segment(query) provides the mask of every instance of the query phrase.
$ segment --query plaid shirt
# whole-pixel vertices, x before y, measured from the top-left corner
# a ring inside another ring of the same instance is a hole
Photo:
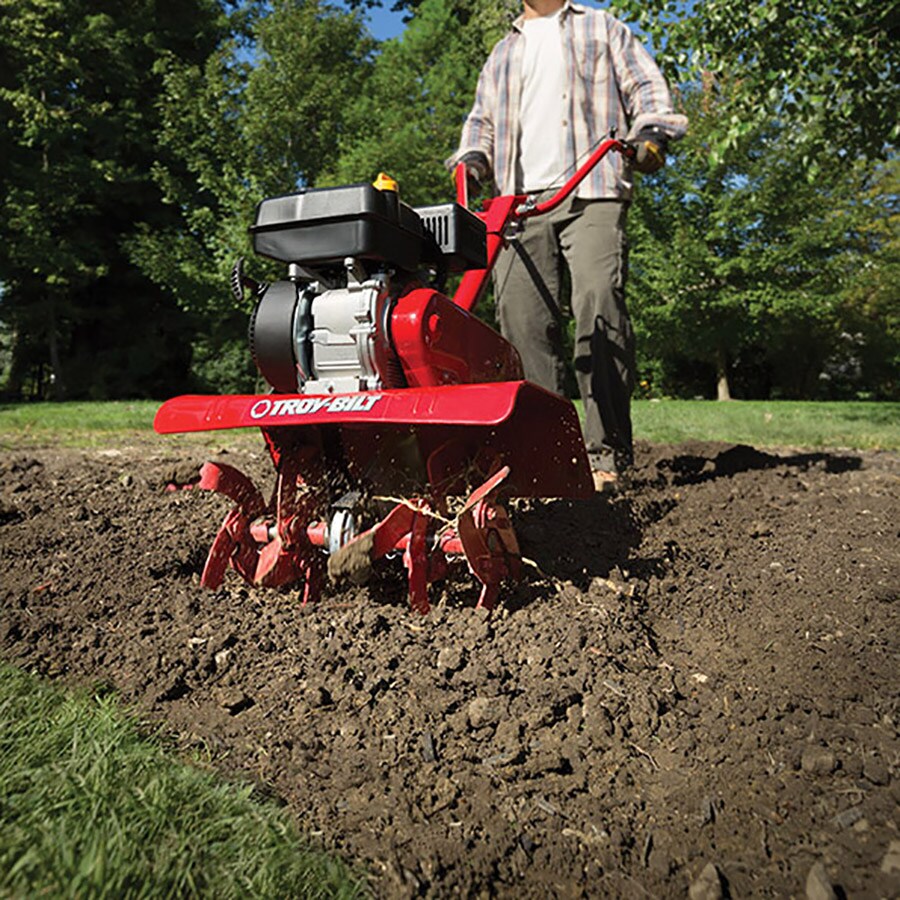
[[[585,7],[567,0],[559,17],[568,89],[563,98],[569,109],[561,125],[567,179],[600,141],[614,131],[618,137],[632,136],[647,125],[658,125],[674,140],[684,135],[687,119],[673,113],[668,87],[653,59],[627,27],[605,11]],[[543,186],[516,184],[524,43],[520,17],[513,23],[512,31],[497,43],[481,71],[473,107],[464,124],[459,149],[446,163],[452,169],[463,154],[474,150],[483,152],[492,164],[495,181],[502,195]],[[630,199],[632,190],[631,170],[618,153],[608,154],[578,188],[577,196],[588,199]]]

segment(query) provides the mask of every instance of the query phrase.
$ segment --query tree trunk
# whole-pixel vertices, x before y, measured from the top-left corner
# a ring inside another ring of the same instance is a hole
[[[50,366],[50,380],[48,394],[49,400],[58,400],[63,398],[65,391],[60,363],[55,296],[50,292],[47,298],[48,322],[48,347]],[[45,175],[49,173],[49,144],[45,142],[42,155],[42,167]],[[40,95],[42,104],[46,105],[47,101],[46,92],[42,89]]]
[[[50,296],[48,303],[48,309],[49,313],[48,320],[49,331],[48,335],[50,366],[51,371],[48,398],[52,400],[62,400],[66,394],[65,385],[62,375],[61,361],[60,361],[55,297]]]
[[[720,346],[717,349],[716,356],[717,390],[717,400],[722,401],[727,401],[731,400],[731,396],[728,375],[727,354],[724,348]]]

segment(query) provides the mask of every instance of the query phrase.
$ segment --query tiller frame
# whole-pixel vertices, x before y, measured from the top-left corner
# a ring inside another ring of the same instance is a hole
[[[372,323],[371,332],[389,328],[390,343],[376,346],[374,355],[394,353],[402,365],[403,376],[349,391],[303,393],[303,365],[297,361],[301,392],[278,390],[280,376],[260,368],[277,390],[272,395],[180,396],[163,404],[153,424],[160,434],[259,426],[276,471],[276,484],[268,502],[248,476],[226,463],[208,461],[201,468],[197,487],[224,495],[233,502],[211,546],[200,581],[205,588],[218,589],[229,566],[250,584],[282,589],[298,586],[303,604],[319,596],[325,576],[363,579],[380,559],[399,556],[406,570],[411,609],[423,614],[429,612],[428,586],[446,577],[454,560],[463,560],[481,586],[477,608],[493,609],[504,581],[519,579],[523,560],[504,500],[509,497],[589,497],[594,491],[576,411],[567,400],[523,380],[518,355],[506,341],[470,314],[484,293],[497,256],[520,221],[553,210],[569,196],[596,164],[612,150],[633,158],[633,147],[612,137],[604,142],[554,196],[541,204],[522,194],[488,199],[476,216],[484,225],[483,267],[466,270],[451,301],[412,278],[384,306],[391,323]],[[457,205],[469,216],[465,167],[460,164],[455,173]],[[360,510],[377,510],[374,525],[360,531]],[[250,281],[237,266],[235,279],[262,295],[267,288]],[[346,259],[347,272],[359,271],[358,260]],[[450,513],[452,497],[464,497],[455,514]]]

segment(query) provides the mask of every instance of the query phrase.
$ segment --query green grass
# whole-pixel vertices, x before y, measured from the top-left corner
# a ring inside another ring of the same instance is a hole
[[[640,400],[633,402],[634,436],[654,442],[675,443],[691,440],[715,440],[763,446],[816,447],[842,447],[858,449],[900,449],[900,403],[878,402],[738,401],[729,402],[672,400]],[[41,403],[0,405],[0,450],[60,446],[91,447],[118,442],[125,443],[132,437],[152,437],[152,421],[159,404],[153,400],[85,403]],[[259,438],[255,429],[227,432],[209,432],[193,435],[160,437],[160,446],[211,444]]]
[[[135,430],[146,431],[152,429],[153,418],[160,402],[147,400],[129,401],[78,402],[0,404],[0,431],[26,430],[99,431],[122,431]]]
[[[633,421],[635,437],[653,442],[676,443],[692,440],[710,440],[743,443],[758,447],[783,446],[805,448],[827,447],[861,449],[900,449],[900,403],[875,402],[753,401],[716,402],[712,401],[661,400],[657,401],[636,401],[633,405]]]
[[[162,402],[149,400],[131,401],[59,402],[0,404],[0,450],[32,449],[54,447],[92,448],[127,443],[131,440],[153,438],[153,418]],[[200,432],[202,433],[159,437],[161,448],[175,446],[221,446],[223,439],[223,432]],[[228,441],[247,439],[239,435],[252,435],[259,442],[258,432],[254,429],[230,432]]]
[[[201,897],[347,898],[364,896],[361,884],[343,864],[305,846],[281,809],[254,801],[249,789],[223,783],[196,767],[179,761],[155,739],[144,738],[111,698],[66,692],[0,663],[0,896],[25,897],[44,896],[82,898]]]

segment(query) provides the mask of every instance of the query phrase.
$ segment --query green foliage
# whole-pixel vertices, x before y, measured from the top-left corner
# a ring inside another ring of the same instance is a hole
[[[254,802],[251,788],[227,785],[163,752],[159,741],[142,738],[109,696],[67,695],[5,665],[0,665],[0,703],[5,711],[0,729],[0,892],[14,896],[99,897],[158,897],[163,896],[345,898],[363,896],[361,886],[341,863],[303,847],[295,830],[280,810]]]
[[[180,215],[168,230],[144,226],[130,245],[133,258],[150,278],[176,298],[180,307],[192,315],[196,360],[195,373],[208,387],[252,389],[254,378],[248,352],[242,365],[235,359],[238,345],[246,347],[247,318],[253,306],[237,309],[227,284],[234,259],[253,256],[247,230],[253,219],[255,205],[264,197],[287,193],[316,181],[322,169],[336,158],[351,84],[366,83],[374,43],[364,32],[358,15],[341,12],[323,3],[286,1],[262,7],[246,40],[231,40],[200,64],[186,64],[171,56],[165,64],[161,142],[172,161],[158,163],[153,171],[167,201]],[[250,269],[277,278],[281,269],[254,259]]]
[[[885,170],[848,161],[825,168],[814,184],[804,176],[797,130],[771,123],[746,135],[714,165],[709,162],[709,145],[721,134],[730,99],[712,84],[687,94],[684,101],[692,122],[691,132],[664,173],[641,184],[631,224],[634,243],[631,296],[643,361],[643,387],[656,393],[710,393],[715,377],[742,396],[806,397],[857,392],[865,382],[873,387],[875,372],[844,372],[840,387],[828,370],[839,371],[852,302],[843,297],[861,263],[861,232],[893,202],[876,176]],[[867,241],[866,264],[881,269],[873,253],[886,237],[881,232]],[[880,372],[878,393],[890,395],[889,372]]]
[[[700,80],[700,76],[735,85],[727,111],[710,147],[713,163],[775,117],[787,119],[797,126],[803,164],[815,173],[821,153],[835,151],[880,157],[900,139],[900,96],[896,88],[900,65],[900,21],[895,3],[864,0],[721,0],[687,4],[673,0],[616,0],[610,11],[626,15],[650,36],[659,60],[674,84]]]
[[[140,221],[154,228],[165,224],[168,214],[148,173],[157,156],[155,96],[159,86],[157,64],[164,55],[187,59],[202,57],[215,45],[224,21],[215,0],[190,0],[159,15],[155,0],[92,2],[77,0],[0,0],[0,109],[4,163],[0,176],[4,215],[0,223],[0,280],[3,284],[0,321],[13,346],[8,391],[20,395],[29,384],[39,393],[50,383],[55,394],[113,396],[156,392],[185,375],[187,355],[173,303],[129,265],[122,242]],[[126,362],[132,350],[140,359],[133,368]]]
[[[840,397],[841,377],[846,381],[847,369],[872,396],[900,396],[900,160],[895,158],[874,170],[866,188],[860,191],[853,208],[856,213],[856,240],[840,258],[842,285],[840,308],[842,353],[835,354],[831,367],[826,373]]]
[[[340,142],[340,153],[319,183],[336,184],[371,180],[382,170],[397,178],[404,200],[414,204],[443,202],[453,195],[452,181],[442,163],[456,147],[462,123],[471,106],[478,75],[488,51],[502,32],[503,22],[499,10],[480,9],[464,0],[422,0],[402,37],[383,44],[365,88],[348,105],[345,129]]]
[[[213,392],[236,393],[268,390],[267,385],[259,377],[248,348],[246,317],[241,311],[235,310],[231,316],[232,327],[206,333],[200,332],[195,340],[194,349],[193,372],[201,390]],[[229,337],[232,332],[238,337]]]

